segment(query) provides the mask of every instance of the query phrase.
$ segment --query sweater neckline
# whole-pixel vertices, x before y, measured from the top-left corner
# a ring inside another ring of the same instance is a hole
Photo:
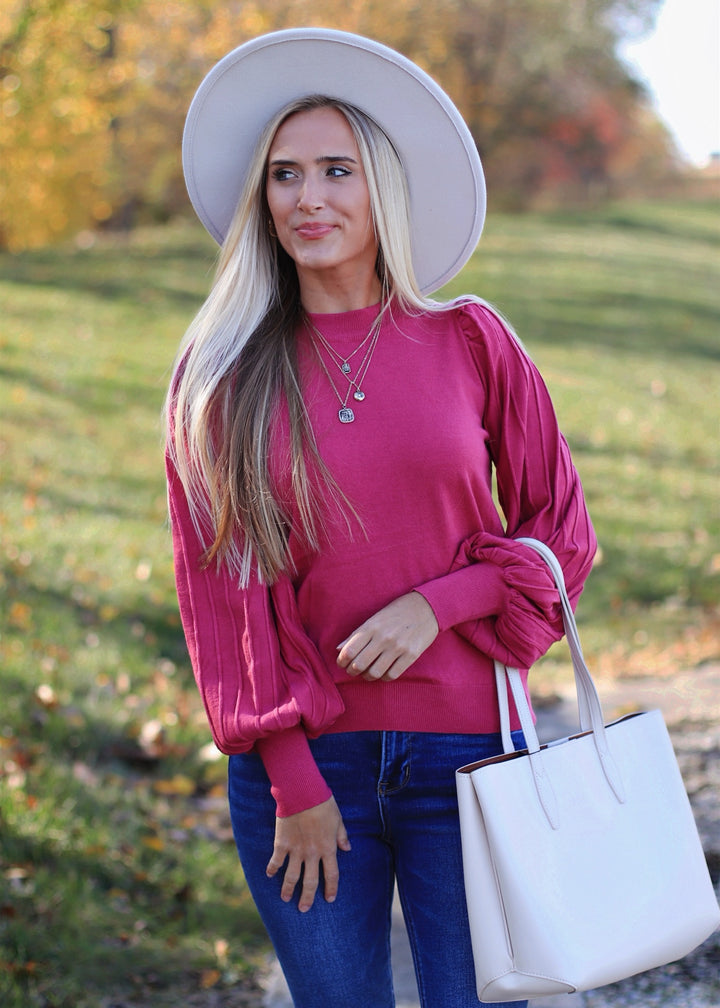
[[[342,339],[350,339],[363,338],[367,333],[380,312],[382,304],[379,302],[373,305],[359,309],[344,312],[330,313],[305,313],[313,325],[330,341]]]
[[[328,313],[316,312],[306,312],[307,316],[315,322],[325,320],[331,322],[334,320],[347,320],[351,322],[356,319],[361,319],[368,316],[376,317],[382,306],[381,301],[374,304],[358,309],[340,312],[332,312]]]

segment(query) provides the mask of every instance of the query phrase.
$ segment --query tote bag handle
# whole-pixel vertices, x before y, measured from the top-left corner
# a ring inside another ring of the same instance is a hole
[[[576,623],[566,588],[562,569],[552,550],[539,540],[523,537],[516,540],[533,549],[546,561],[553,575],[560,597],[565,632],[571,655],[575,679],[581,731],[592,732],[596,750],[605,776],[619,802],[624,802],[625,796],[622,780],[609,748],[599,696],[583,656]],[[495,669],[504,753],[513,753],[515,749],[510,732],[510,719],[506,685],[509,683],[524,735],[539,796],[552,826],[557,829],[557,812],[551,785],[545,772],[540,745],[527,698],[518,669],[507,667],[496,661]]]

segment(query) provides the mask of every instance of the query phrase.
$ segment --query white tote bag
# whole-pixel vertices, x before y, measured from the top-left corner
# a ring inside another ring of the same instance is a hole
[[[456,773],[466,894],[479,1000],[510,1001],[592,989],[681,958],[702,943],[720,923],[720,914],[689,802],[661,712],[634,713],[605,727],[597,691],[585,664],[561,569],[552,551],[535,539],[519,539],[545,557],[554,575],[562,599],[565,628],[574,666],[581,733],[540,747],[519,673],[498,664],[497,672],[504,754],[460,768]],[[518,710],[528,749],[515,753],[510,733],[507,681]]]

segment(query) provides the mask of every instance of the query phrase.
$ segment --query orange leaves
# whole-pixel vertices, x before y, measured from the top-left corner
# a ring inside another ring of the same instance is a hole
[[[0,959],[0,972],[5,973],[18,978],[28,977],[34,975],[37,971],[39,964],[32,960],[28,960],[21,962]]]
[[[10,605],[8,617],[9,625],[15,629],[23,631],[29,631],[32,626],[32,609],[27,603],[17,600]]]
[[[159,780],[153,783],[153,789],[158,795],[187,797],[192,796],[197,791],[197,782],[193,779],[185,775],[177,774],[171,778],[166,780]]]
[[[622,19],[609,20],[610,0],[580,6],[573,0],[520,0],[514,3],[397,0],[391,5],[374,1],[341,7],[326,0],[283,2],[268,0],[229,5],[207,0],[185,3],[156,0],[108,4],[102,0],[65,0],[62,4],[40,5],[16,45],[4,47],[4,75],[0,84],[0,233],[11,250],[41,245],[68,233],[102,227],[113,222],[132,227],[137,207],[149,207],[169,216],[187,208],[180,176],[178,141],[189,102],[205,71],[230,48],[258,34],[311,21],[375,37],[404,52],[432,74],[458,102],[484,152],[497,190],[508,192],[507,178],[529,187],[530,179],[517,175],[519,161],[528,161],[536,173],[555,175],[553,126],[566,138],[588,133],[581,119],[593,103],[603,107],[592,115],[601,169],[621,161],[666,163],[670,156],[668,137],[652,136],[652,112],[628,84],[627,71],[613,54]],[[0,38],[11,37],[22,14],[5,14]],[[577,143],[571,143],[565,159],[574,179],[585,165],[574,163]],[[591,97],[585,110],[572,107],[580,94]]]
[[[27,772],[34,764],[37,753],[37,746],[31,747],[26,742],[11,735],[1,735],[0,740],[0,778],[11,791],[16,792],[14,800],[23,797],[27,805],[33,805],[35,800],[31,795],[21,795],[25,788],[27,780]]]
[[[105,102],[104,69],[98,54],[85,38],[100,5],[93,0],[84,4],[65,3],[54,18],[51,11],[37,10],[19,34],[17,45],[4,49],[6,70],[2,85],[0,145],[0,205],[3,216],[2,229],[10,248],[38,245],[63,233],[69,227],[83,223],[87,207],[94,203],[92,177],[96,166],[112,162],[111,114]],[[40,160],[44,166],[41,176],[32,168]],[[23,219],[26,225],[26,235],[22,235]]]
[[[144,847],[157,852],[163,851],[165,847],[165,843],[156,833],[143,838],[142,842]]]
[[[229,955],[230,947],[226,939],[216,939],[213,945],[213,949],[217,962],[217,966],[213,968],[209,968],[202,971],[200,977],[200,985],[202,989],[209,989],[217,985],[224,980],[230,980],[231,983],[235,980],[230,969]]]
[[[200,985],[204,989],[208,989],[216,986],[222,977],[222,973],[217,969],[207,969],[202,971]]]
[[[644,631],[638,631],[629,643],[621,643],[605,649],[597,658],[595,663],[599,675],[613,678],[617,676],[628,677],[666,676],[670,677],[683,670],[700,667],[704,662],[711,662],[717,659],[720,634],[720,619],[717,613],[695,613],[695,621],[684,628],[680,635],[670,642],[654,643]]]

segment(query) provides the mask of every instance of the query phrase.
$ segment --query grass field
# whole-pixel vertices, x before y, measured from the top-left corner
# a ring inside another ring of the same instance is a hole
[[[0,404],[2,638],[0,645],[0,1001],[4,1008],[96,1008],[101,1005],[203,1005],[203,992],[248,985],[265,945],[235,857],[224,810],[224,762],[214,759],[182,643],[175,602],[166,525],[159,412],[178,340],[207,288],[214,250],[198,229],[180,225],[97,242],[91,249],[66,248],[0,257]],[[716,207],[694,204],[612,206],[593,214],[491,218],[479,252],[449,293],[471,290],[493,302],[511,319],[548,382],[584,484],[602,552],[580,605],[579,622],[591,665],[600,675],[664,673],[720,657],[720,448],[720,226]],[[568,674],[564,651],[559,645],[534,675],[540,692]]]

